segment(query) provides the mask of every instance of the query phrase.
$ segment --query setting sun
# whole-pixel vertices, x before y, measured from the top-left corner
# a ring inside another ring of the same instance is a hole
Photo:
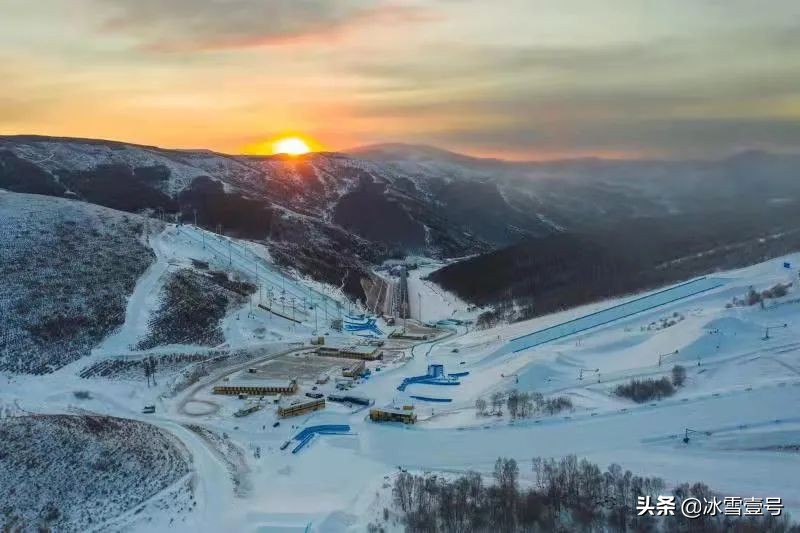
[[[272,148],[273,153],[277,154],[300,155],[305,154],[311,151],[309,146],[303,139],[296,137],[286,137],[278,140],[274,142]]]

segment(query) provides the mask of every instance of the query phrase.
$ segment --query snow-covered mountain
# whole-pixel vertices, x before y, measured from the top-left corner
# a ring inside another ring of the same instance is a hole
[[[349,153],[316,153],[301,157],[232,156],[203,150],[171,150],[110,141],[29,136],[0,137],[0,189],[75,198],[125,211],[161,211],[225,234],[269,242],[277,260],[337,286],[343,280],[350,295],[363,297],[360,281],[373,264],[390,255],[415,252],[437,257],[459,257],[487,252],[528,239],[597,226],[667,216],[699,216],[725,211],[770,209],[800,200],[799,156],[744,152],[721,161],[612,161],[591,159],[526,163],[474,158],[426,146],[394,144],[358,148]]]
[[[614,161],[590,159],[526,163],[474,158],[426,146],[394,144],[357,148],[348,153],[317,153],[298,158],[233,156],[202,150],[171,150],[107,141],[26,136],[0,137],[0,186],[15,191],[74,196],[114,208],[134,211],[149,208],[178,213],[191,220],[196,213],[201,224],[252,238],[274,238],[285,230],[277,220],[287,213],[305,215],[309,223],[335,227],[368,240],[386,250],[420,251],[439,256],[461,256],[564,230],[603,222],[730,208],[794,201],[800,196],[800,181],[795,179],[800,157],[747,151],[721,161]]]
[[[125,320],[125,301],[139,278],[154,260],[154,255],[145,241],[145,233],[148,226],[155,231],[159,224],[139,216],[81,202],[0,191],[0,250],[0,323],[0,371],[41,374],[53,371],[84,356]]]
[[[729,268],[783,254],[800,240],[792,157],[747,153],[718,163],[577,162],[521,164],[469,159],[426,149],[384,148],[379,155],[316,154],[298,159],[235,157],[200,151],[175,151],[100,141],[13,138],[0,149],[0,321],[0,529],[79,531],[399,531],[413,524],[397,494],[411,474],[436,508],[431,525],[445,519],[446,481],[495,493],[493,471],[498,457],[518,461],[518,515],[530,505],[574,528],[572,507],[540,507],[546,499],[536,455],[590,473],[586,487],[626,487],[626,500],[598,492],[586,500],[598,524],[619,513],[633,517],[638,495],[782,496],[786,511],[800,510],[796,478],[798,357],[798,254],[690,281],[697,269]],[[424,230],[423,250],[445,255],[502,246],[501,232],[513,225],[520,243],[456,263],[427,278],[442,262],[423,259],[407,278],[412,335],[388,336],[394,326],[380,318],[382,359],[364,362],[371,376],[345,382],[336,379],[355,362],[313,353],[312,342],[350,347],[366,341],[335,325],[346,313],[377,312],[345,297],[345,293],[387,297],[393,282],[369,270],[392,249],[411,251],[418,226]],[[536,318],[478,328],[467,325],[482,312],[468,301],[510,301],[514,312],[527,312],[514,298],[545,287],[532,298]],[[216,387],[246,379],[270,385],[292,379],[298,390],[279,401],[214,393]],[[418,426],[373,421],[362,406],[336,400],[342,385],[381,409],[408,405]],[[777,517],[717,517],[714,530],[788,531]],[[285,420],[282,408],[325,394],[325,408]],[[230,238],[185,223],[162,223],[138,211],[165,213],[247,239]],[[496,518],[494,500],[481,496],[468,516]],[[526,191],[553,212],[514,210]],[[644,402],[623,392],[639,382],[658,394]],[[652,519],[646,529],[680,530],[683,523]],[[332,283],[326,285],[274,264],[284,262]],[[433,363],[449,374],[428,384]],[[646,489],[639,476],[656,476]],[[468,485],[455,478],[468,471]]]

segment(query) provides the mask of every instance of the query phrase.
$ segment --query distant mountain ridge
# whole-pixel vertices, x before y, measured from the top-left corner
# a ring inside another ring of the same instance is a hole
[[[485,253],[524,241],[596,226],[669,216],[700,216],[707,212],[767,209],[800,201],[800,156],[747,151],[719,161],[643,161],[575,160],[524,163],[475,158],[432,147],[398,144],[361,147],[346,153],[322,152],[299,157],[230,155],[206,150],[175,150],[111,141],[21,135],[0,137],[0,189],[72,198],[131,212],[162,212],[232,235],[271,243],[276,258],[326,282],[343,285],[351,295],[363,297],[361,282],[374,264],[389,256],[418,253],[445,258]]]
[[[499,320],[518,320],[547,314],[601,300],[637,293],[720,271],[735,269],[800,251],[800,211],[793,204],[768,210],[756,209],[736,212],[725,210],[699,215],[641,218],[634,224],[624,222],[526,240],[512,246],[451,264],[431,274],[430,279],[467,301],[495,309],[483,317],[484,324],[489,325]]]

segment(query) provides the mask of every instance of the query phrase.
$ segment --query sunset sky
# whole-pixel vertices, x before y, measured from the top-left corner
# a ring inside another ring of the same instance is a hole
[[[479,156],[532,159],[594,155],[613,157],[716,157],[744,148],[792,149],[800,146],[800,3],[796,0],[211,0],[0,0],[0,134],[30,133],[105,138],[172,147],[199,147],[234,153],[252,149],[275,137],[295,133],[317,142],[315,148],[334,150],[378,142],[424,143]]]

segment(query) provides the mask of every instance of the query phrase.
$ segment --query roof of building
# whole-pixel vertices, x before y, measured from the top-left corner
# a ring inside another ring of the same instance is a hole
[[[295,399],[289,402],[279,404],[279,407],[284,409],[294,407],[299,407],[311,404],[316,404],[322,402],[324,402],[324,398],[302,398],[298,399]]]
[[[373,407],[371,410],[381,411],[393,414],[402,415],[413,415],[415,411],[411,410],[407,410],[399,408],[391,407]]]
[[[378,350],[378,346],[362,345],[354,345],[332,344],[320,346],[319,348],[323,350],[335,350],[353,353],[366,354],[371,354]]]
[[[379,349],[375,346],[363,345],[353,345],[349,346],[345,346],[340,350],[354,353],[358,353],[369,354],[373,353]]]
[[[269,379],[255,378],[241,379],[241,375],[239,379],[218,383],[217,386],[240,387],[253,387],[276,388],[291,388],[296,385],[295,380],[283,380]]]

